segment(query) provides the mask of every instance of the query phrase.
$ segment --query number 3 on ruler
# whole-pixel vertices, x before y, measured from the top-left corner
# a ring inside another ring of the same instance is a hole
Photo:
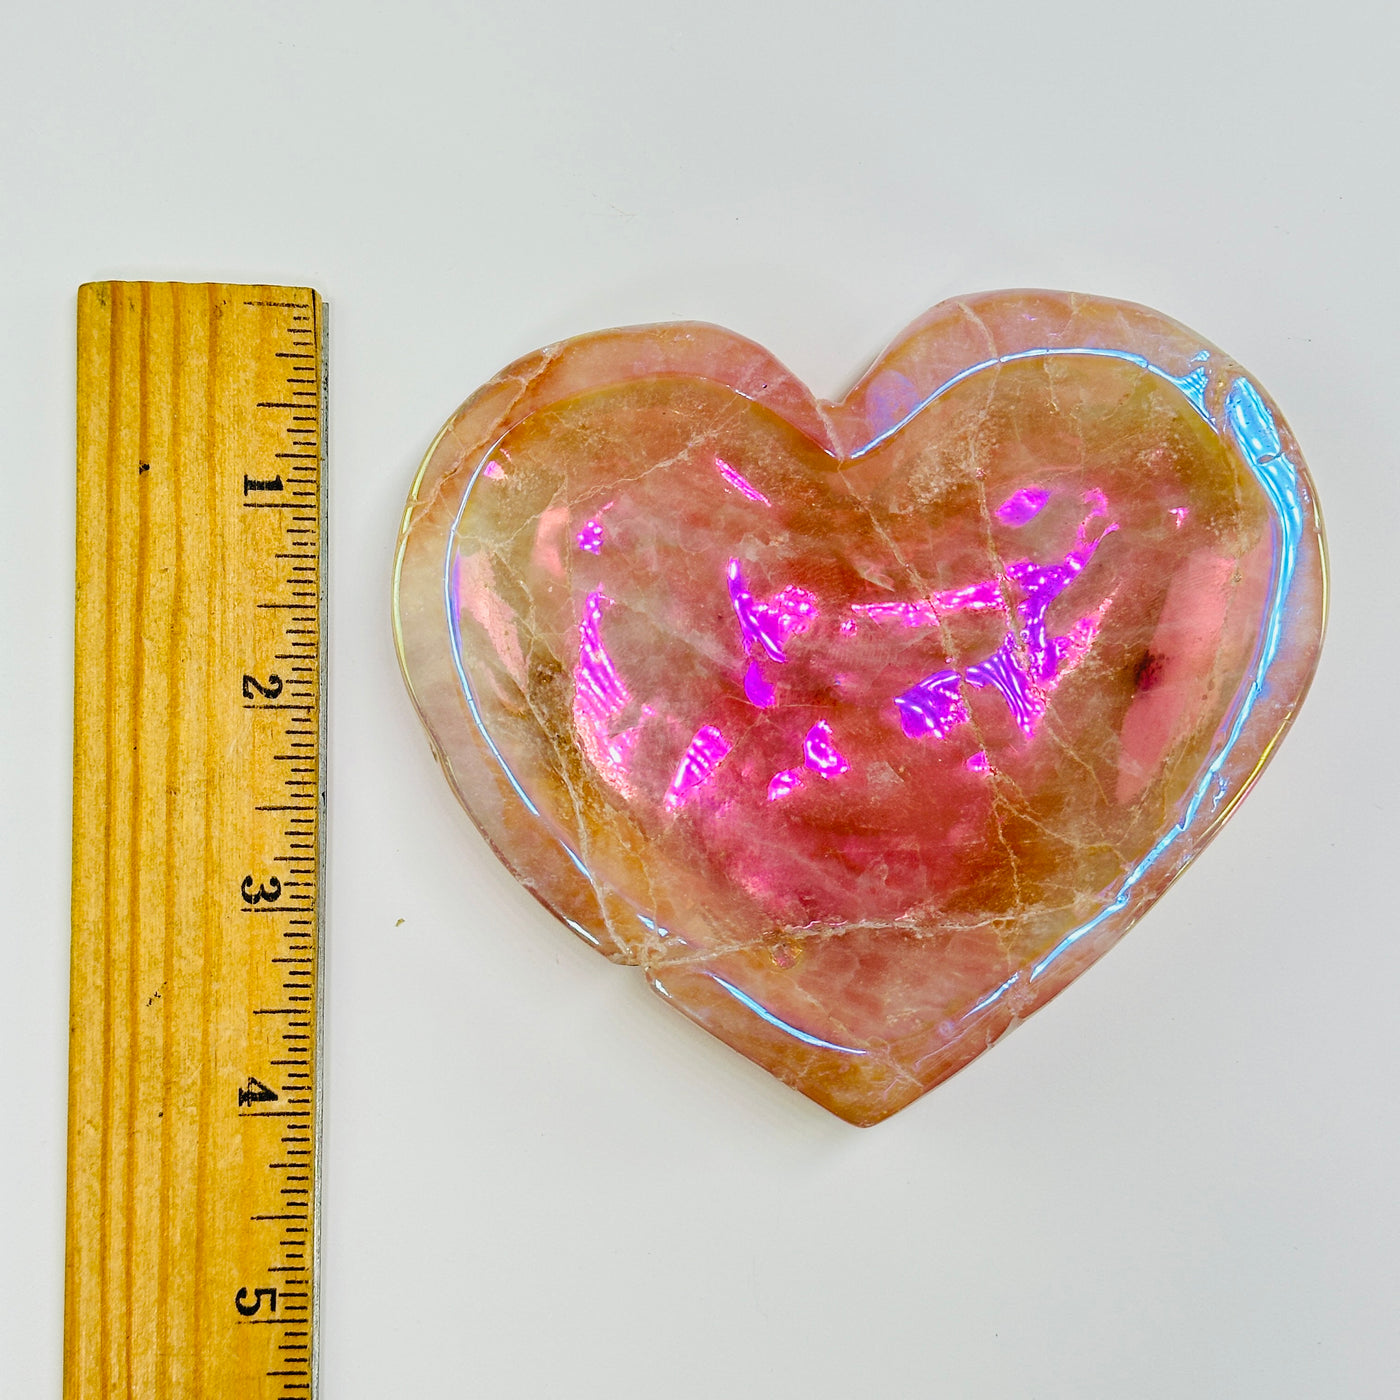
[[[281,881],[275,876],[271,876],[254,891],[253,886],[253,877],[247,874],[241,884],[241,893],[243,901],[253,906],[263,901],[274,902],[280,897],[282,890]]]

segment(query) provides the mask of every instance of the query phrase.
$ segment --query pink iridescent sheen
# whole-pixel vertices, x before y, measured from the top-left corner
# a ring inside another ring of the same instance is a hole
[[[577,706],[589,718],[605,721],[621,712],[630,701],[630,695],[615,666],[601,638],[601,622],[604,610],[611,602],[600,589],[595,589],[585,598],[579,626],[579,656],[575,674]]]
[[[606,775],[614,788],[626,795],[632,795],[635,789],[627,776],[628,759],[639,735],[637,727],[614,734],[611,725],[630,705],[632,697],[602,639],[601,628],[603,614],[610,601],[599,588],[585,598],[579,626],[578,658],[574,671],[575,693],[573,711],[581,746],[601,773]]]
[[[767,507],[771,507],[771,501],[741,474],[721,458],[717,457],[714,460],[716,468],[724,481],[748,499]]]
[[[1050,604],[1073,583],[1094,555],[1104,538],[1118,528],[1111,523],[1091,540],[1086,533],[1089,522],[1106,514],[1108,501],[1096,487],[1083,495],[1091,509],[1077,527],[1075,546],[1056,564],[1041,566],[1025,559],[1006,566],[1005,580],[1024,595],[1013,609],[1022,629],[1008,633],[991,656],[963,670],[961,678],[974,688],[991,688],[1000,694],[1018,727],[1028,737],[1034,734],[1036,722],[1046,709],[1046,695],[1064,674],[1084,657],[1098,630],[1102,609],[1076,620],[1068,634],[1051,638],[1045,624]],[[944,667],[893,698],[906,734],[913,738],[928,734],[941,739],[970,716],[958,685],[959,673]],[[996,580],[987,580],[921,603],[871,605],[863,609],[870,617],[896,617],[907,626],[925,624],[960,607],[1005,610],[1006,594]]]
[[[893,697],[893,702],[899,714],[904,734],[913,739],[930,733],[937,740],[945,737],[953,728],[968,721],[970,714],[961,693],[959,672],[945,668],[928,676]]]
[[[811,727],[804,738],[803,745],[805,767],[825,778],[836,777],[849,771],[849,763],[833,744],[831,725],[823,719]]]
[[[593,518],[586,522],[577,534],[575,540],[576,546],[579,550],[596,555],[600,554],[604,540],[604,529],[600,520]]]
[[[744,693],[751,703],[760,708],[768,708],[774,705],[776,696],[775,686],[763,676],[761,666],[757,659],[751,659],[744,677]]]
[[[962,588],[940,592],[930,598],[908,602],[882,602],[870,604],[852,604],[852,610],[877,621],[892,620],[909,627],[926,627],[937,622],[941,616],[964,611],[1005,611],[1007,603],[997,579],[988,579]]]
[[[997,517],[1002,523],[1014,527],[1024,526],[1041,511],[1049,498],[1050,491],[1039,488],[1026,488],[1018,491],[1004,501],[996,510]]]
[[[800,787],[802,780],[801,769],[785,769],[775,774],[769,782],[766,792],[766,801],[771,802],[776,801],[788,796]]]
[[[804,631],[817,612],[816,600],[807,590],[794,586],[785,587],[770,603],[758,601],[746,586],[741,563],[734,557],[728,561],[726,572],[731,603],[739,622],[745,652],[751,652],[756,644],[773,662],[786,663],[785,642],[793,633]]]
[[[695,789],[704,784],[712,775],[718,765],[730,751],[731,746],[717,728],[708,724],[697,731],[680,760],[664,800],[668,808],[675,808]]]

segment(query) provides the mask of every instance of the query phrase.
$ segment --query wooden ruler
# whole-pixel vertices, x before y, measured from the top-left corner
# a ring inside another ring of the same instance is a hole
[[[323,303],[311,289],[290,287],[99,282],[79,290],[76,659],[65,1389],[66,1400],[304,1397],[315,1394],[319,973],[324,835],[325,360]]]

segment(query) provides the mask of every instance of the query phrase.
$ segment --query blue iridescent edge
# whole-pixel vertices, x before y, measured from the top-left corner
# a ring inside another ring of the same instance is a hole
[[[1265,493],[1272,509],[1277,536],[1268,616],[1252,670],[1253,677],[1222,746],[1205,771],[1179,819],[1124,878],[1116,894],[1098,914],[1069,933],[1030,969],[1030,982],[1039,981],[1060,957],[1127,905],[1132,891],[1188,829],[1209,796],[1213,808],[1226,796],[1226,784],[1220,774],[1261,694],[1280,644],[1286,600],[1290,590],[1303,528],[1303,511],[1295,465],[1285,456],[1272,412],[1247,377],[1236,376],[1229,385],[1223,409],[1226,427]],[[1204,349],[1195,357],[1198,367],[1184,376],[1175,376],[1135,352],[1101,347],[1041,347],[981,361],[950,377],[893,425],[848,458],[857,461],[899,432],[930,404],[976,373],[1014,362],[1056,356],[1081,355],[1111,358],[1137,365],[1173,385],[1219,437],[1221,429],[1205,408],[1205,394],[1209,380]],[[461,657],[458,607],[449,556],[444,571],[444,595],[453,660],[471,716],[481,737],[518,797],[533,816],[541,815],[486,728]],[[759,1017],[804,1043],[860,1057],[868,1051],[829,1042],[779,1019],[748,994],[713,972],[707,974],[720,988]],[[964,1019],[975,1017],[999,1001],[1022,976],[1019,971],[970,1007]],[[453,543],[472,492],[492,453],[486,452],[470,477],[448,539]],[[554,835],[567,857],[592,886],[595,878],[579,855],[564,839]],[[593,946],[599,945],[597,937],[573,919],[563,921]],[[655,922],[638,913],[639,920],[654,930]],[[663,996],[669,996],[654,975],[653,984]]]

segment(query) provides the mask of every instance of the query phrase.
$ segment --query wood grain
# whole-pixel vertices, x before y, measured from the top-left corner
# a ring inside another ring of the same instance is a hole
[[[320,849],[322,845],[323,310],[317,294],[304,288],[102,282],[81,288],[78,306],[77,569],[68,1210],[65,1322],[65,1397],[305,1397],[313,1392]],[[243,1103],[251,1076],[277,1098]],[[245,694],[247,674],[278,695]]]

